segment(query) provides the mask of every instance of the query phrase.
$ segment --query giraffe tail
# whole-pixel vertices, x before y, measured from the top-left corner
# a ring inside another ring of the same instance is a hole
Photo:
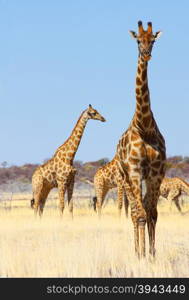
[[[93,208],[95,212],[97,211],[96,206],[97,201],[97,197],[95,195],[93,198]]]
[[[34,207],[34,205],[35,201],[33,197],[30,202],[32,210]]]

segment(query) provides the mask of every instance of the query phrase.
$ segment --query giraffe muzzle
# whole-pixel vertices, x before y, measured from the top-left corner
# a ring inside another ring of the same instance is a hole
[[[145,61],[149,61],[151,59],[151,55],[147,56],[143,56],[143,58]]]
[[[106,120],[103,116],[101,119],[102,122],[106,122]]]
[[[141,53],[142,56],[145,61],[149,61],[151,58],[151,52],[149,50],[145,50],[145,48]]]

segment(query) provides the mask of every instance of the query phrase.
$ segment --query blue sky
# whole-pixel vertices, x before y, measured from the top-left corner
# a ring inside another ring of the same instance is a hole
[[[52,156],[58,146],[64,142],[70,134],[80,114],[91,103],[107,120],[106,124],[90,120],[87,125],[76,158],[85,162],[107,157],[111,159],[114,155],[119,138],[127,128],[133,116],[135,107],[135,80],[137,61],[137,44],[128,34],[128,30],[137,30],[137,21],[142,20],[145,26],[147,21],[152,21],[154,31],[162,30],[163,34],[154,46],[148,72],[152,109],[158,125],[166,140],[167,150],[167,155],[189,155],[189,144],[188,140],[189,124],[189,36],[188,32],[189,24],[188,12],[189,8],[189,2],[185,0],[179,1],[163,0],[156,2],[152,1],[102,0],[34,0],[30,1],[18,0],[0,0],[0,104],[1,109],[0,118],[1,137],[0,162],[6,161],[10,164],[39,163]]]

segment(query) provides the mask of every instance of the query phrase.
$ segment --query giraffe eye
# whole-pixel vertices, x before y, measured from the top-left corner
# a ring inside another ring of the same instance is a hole
[[[140,42],[141,41],[137,40],[137,43],[140,44]]]

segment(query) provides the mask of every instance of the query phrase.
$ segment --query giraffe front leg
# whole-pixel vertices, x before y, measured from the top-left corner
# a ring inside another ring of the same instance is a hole
[[[148,212],[147,215],[147,222],[149,238],[149,252],[152,257],[156,256],[155,255],[155,230],[156,226],[157,218],[158,215],[156,206],[152,206]]]
[[[64,206],[65,208],[65,194],[67,186],[66,182],[64,181],[66,180],[61,179],[63,180],[57,180],[58,186],[59,201],[60,209],[60,215],[63,216]]]
[[[131,206],[131,215],[133,222],[134,226],[135,244],[135,249],[136,253],[139,258],[145,257],[146,252],[145,243],[145,233],[146,217],[146,213],[142,203],[142,190],[141,179],[140,175],[138,176],[134,176],[130,177],[130,184],[132,191],[133,196],[133,200],[130,202]]]
[[[100,219],[101,217],[101,212],[103,201],[105,197],[106,193],[106,190],[104,182],[102,178],[95,178],[94,176],[94,181],[95,195],[97,196],[93,197],[93,202],[95,211],[97,211],[97,214]]]
[[[134,231],[134,236],[135,254],[136,254],[138,258],[145,255],[145,246],[144,248],[145,241],[143,241],[143,248],[142,252],[140,248],[139,237],[139,220],[138,207],[135,194],[134,191],[135,193],[136,188],[133,189],[133,185],[132,187],[130,179],[128,183],[128,181],[125,181],[125,184],[124,184],[126,196],[129,206],[130,204],[131,214],[131,218],[133,223]],[[146,216],[145,213],[141,216],[145,219]],[[141,254],[143,251],[143,255]],[[145,238],[144,234],[143,235]]]
[[[147,216],[147,223],[149,239],[149,252],[152,257],[156,256],[155,255],[155,232],[158,214],[157,209],[157,205],[160,192],[160,186],[162,178],[160,177],[156,177],[158,178],[153,177],[153,179],[151,178],[150,177],[148,181],[146,181],[147,191],[147,193],[144,199],[144,204],[146,208]]]

